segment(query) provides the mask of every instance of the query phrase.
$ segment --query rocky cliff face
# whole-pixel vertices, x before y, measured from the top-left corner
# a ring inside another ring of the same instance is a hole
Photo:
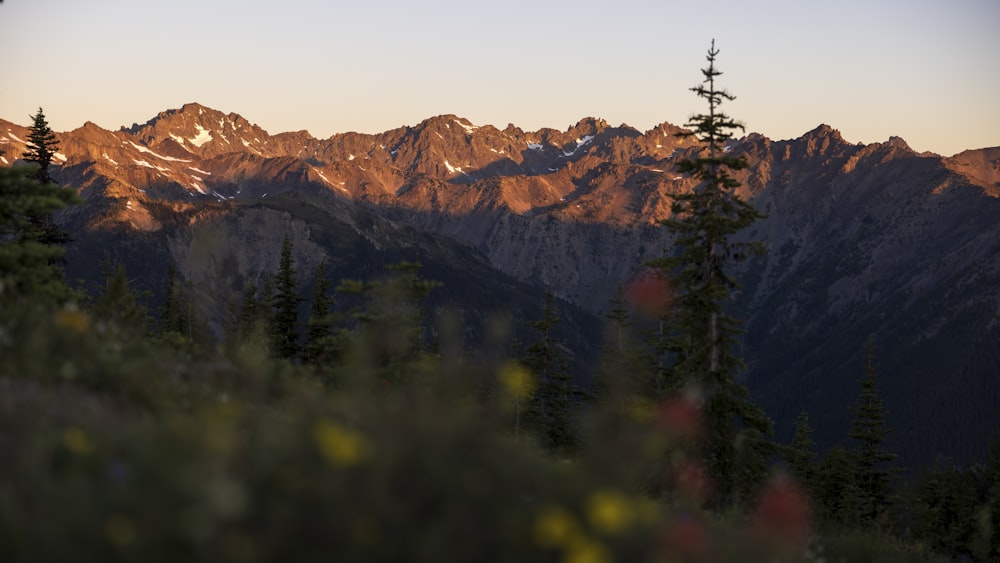
[[[266,221],[257,226],[243,210],[241,222],[214,233],[238,209],[289,193],[318,199],[342,209],[362,210],[418,233],[444,235],[485,256],[490,266],[518,280],[542,285],[595,314],[605,309],[615,290],[649,260],[669,249],[670,239],[656,223],[669,216],[670,195],[694,188],[693,180],[674,171],[677,163],[700,149],[669,123],[645,132],[587,117],[564,131],[479,126],[448,114],[375,135],[348,133],[320,141],[303,132],[272,135],[239,116],[190,104],[162,113],[145,124],[111,132],[90,124],[59,136],[62,146],[55,177],[78,188],[86,201],[63,218],[79,232],[118,230],[152,233],[169,231],[171,256],[192,269],[182,270],[190,281],[210,287],[232,267],[242,272],[261,257],[239,248],[255,237],[282,239]],[[725,150],[748,159],[740,193],[768,215],[744,234],[767,245],[768,255],[744,266],[735,312],[748,321],[744,353],[750,365],[747,382],[785,432],[802,407],[811,412],[823,444],[846,439],[849,406],[855,396],[863,341],[874,334],[895,443],[908,456],[948,455],[961,461],[982,451],[983,436],[969,437],[968,428],[999,427],[1000,306],[1000,147],[967,151],[949,158],[913,152],[901,138],[869,145],[852,144],[824,124],[796,139],[775,141],[754,133],[730,143]],[[28,129],[0,120],[0,147],[9,161],[23,150]],[[321,251],[307,252],[315,235],[299,232],[304,264]],[[228,237],[239,241],[203,252],[200,242]],[[933,430],[917,422],[930,416],[945,417]],[[294,224],[296,211],[290,211],[283,224]]]

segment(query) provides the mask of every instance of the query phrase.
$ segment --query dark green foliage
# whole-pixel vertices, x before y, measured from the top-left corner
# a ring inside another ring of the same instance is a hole
[[[869,338],[866,345],[865,375],[861,382],[861,390],[856,404],[852,411],[855,417],[850,433],[857,445],[854,451],[854,471],[858,495],[858,515],[862,522],[869,523],[875,521],[889,506],[894,471],[885,466],[897,457],[884,449],[883,443],[888,432],[884,422],[885,415],[877,387],[877,375],[874,365],[874,340]]]
[[[195,324],[193,306],[185,291],[184,286],[177,281],[177,271],[173,264],[169,264],[167,274],[167,279],[163,303],[161,307],[159,321],[159,328],[161,336],[178,340],[191,340],[194,335],[193,325]]]
[[[32,121],[27,144],[27,151],[22,155],[22,159],[37,166],[31,174],[42,185],[54,184],[48,169],[58,148],[58,142],[54,133],[49,126],[41,108],[39,108],[37,115],[31,117]],[[30,214],[28,217],[31,224],[27,237],[49,246],[65,246],[70,240],[69,234],[56,226],[51,217],[51,212],[46,212],[36,215]],[[52,259],[52,263],[62,264],[62,255]]]
[[[386,284],[376,284],[373,295],[374,299],[371,310],[379,316],[382,323],[393,322],[407,328],[407,345],[412,352],[425,351],[429,348],[426,336],[426,321],[421,301],[433,290],[443,285],[438,281],[423,279],[419,273],[422,267],[420,263],[404,261],[387,267],[391,277]],[[376,306],[383,301],[390,305],[382,311]],[[391,295],[396,295],[397,299],[392,299]]]
[[[334,334],[336,320],[333,308],[335,303],[330,291],[332,283],[325,273],[326,266],[324,262],[317,267],[314,278],[314,288],[312,296],[310,313],[307,323],[307,332],[303,352],[303,358],[306,362],[317,365],[332,361],[339,355],[335,341]]]
[[[842,526],[854,525],[857,514],[856,505],[857,494],[855,485],[852,459],[849,451],[838,445],[830,449],[825,457],[818,467],[814,479],[814,500],[818,507],[820,519],[825,523]]]
[[[236,339],[249,337],[257,328],[266,325],[267,314],[266,313],[266,307],[259,301],[257,284],[252,280],[247,280],[236,315],[235,325],[236,327]]]
[[[92,309],[95,318],[108,324],[108,326],[132,336],[143,335],[147,329],[148,314],[144,306],[139,303],[136,295],[130,287],[124,264],[117,264],[112,274],[109,260],[105,257],[105,276],[104,291],[93,304]]]
[[[27,143],[27,151],[20,157],[25,161],[33,163],[38,166],[31,175],[43,185],[53,182],[49,173],[49,167],[55,154],[58,150],[58,143],[55,133],[50,129],[41,107],[38,112],[31,117],[32,123]]]
[[[807,411],[802,411],[797,419],[793,438],[787,449],[786,456],[791,474],[809,490],[813,490],[815,471],[816,473],[814,445],[812,437],[813,430],[810,426]]]
[[[32,173],[30,168],[24,167],[0,168],[0,300],[9,300],[29,297],[53,303],[63,303],[78,298],[78,294],[66,285],[60,263],[65,250],[60,246],[46,243],[38,226],[51,222],[51,213],[79,201],[74,191],[51,184],[41,184],[29,177]]]
[[[554,329],[560,320],[555,309],[555,298],[551,292],[546,292],[541,318],[530,323],[537,332],[537,340],[527,346],[522,361],[534,377],[536,388],[526,411],[526,418],[547,448],[560,451],[572,450],[576,441],[573,431],[574,403],[577,393],[568,370],[568,365],[564,345],[555,337]]]
[[[983,505],[986,489],[982,475],[973,471],[953,468],[932,470],[924,474],[914,487],[915,503],[912,510],[914,535],[927,543],[934,551],[957,558],[970,557],[985,551],[987,542],[983,541],[983,518],[987,513],[987,508]]]
[[[166,286],[164,290],[164,300],[159,311],[158,328],[160,340],[177,349],[192,352],[205,352],[214,341],[214,336],[197,312],[192,298],[190,285],[182,282],[178,278],[178,273],[172,262],[168,267]],[[237,319],[227,319],[227,331],[237,331],[236,323]]]
[[[289,359],[297,357],[299,353],[298,305],[301,300],[297,292],[298,283],[292,255],[292,245],[286,234],[283,240],[279,266],[274,278],[274,286],[275,292],[272,299],[263,302],[269,303],[273,313],[269,328],[272,353],[277,357]]]
[[[422,279],[419,274],[421,264],[413,262],[402,262],[387,267],[385,277],[375,281],[343,280],[336,291],[344,296],[344,301],[354,301],[347,313],[351,322],[334,333],[334,348],[343,348],[349,339],[353,340],[352,353],[357,356],[351,360],[365,368],[350,375],[372,384],[376,383],[384,386],[407,385],[425,378],[427,372],[407,369],[407,366],[419,365],[422,359],[429,359],[425,325],[421,302],[433,289],[440,286],[439,282]]]
[[[393,277],[371,284],[343,284],[361,290],[366,309],[336,366],[338,378],[318,384],[314,367],[275,359],[252,336],[200,359],[135,331],[108,330],[108,303],[135,304],[122,268],[116,268],[93,315],[69,307],[56,310],[18,302],[0,320],[0,442],[5,456],[0,468],[0,561],[43,563],[50,561],[383,561],[681,561],[814,560],[788,532],[804,525],[793,497],[779,496],[751,511],[752,517],[717,515],[681,499],[645,496],[650,480],[674,482],[692,460],[686,459],[698,432],[679,435],[677,426],[640,407],[653,403],[647,399],[621,410],[623,394],[612,391],[587,411],[588,432],[579,432],[575,452],[549,452],[528,441],[511,439],[507,404],[501,394],[483,395],[479,387],[509,364],[502,356],[456,346],[444,329],[439,353],[432,354],[413,340],[413,321],[423,317],[400,303],[417,303],[433,284],[419,279],[414,268],[397,269]],[[927,559],[920,552],[889,537],[824,532],[814,550],[826,559],[916,561]],[[559,322],[551,296],[535,330],[552,330]],[[581,417],[573,416],[569,428],[575,432]],[[400,347],[385,349],[382,336]]]
[[[665,388],[674,392],[692,390],[701,397],[709,435],[705,447],[707,461],[721,502],[727,503],[748,496],[766,474],[765,460],[772,449],[765,439],[772,432],[772,422],[760,408],[752,402],[746,389],[735,377],[746,367],[734,351],[739,342],[740,323],[722,310],[738,285],[726,267],[763,249],[759,243],[736,243],[731,238],[762,216],[748,203],[739,198],[733,190],[741,184],[729,174],[747,167],[745,158],[729,156],[725,151],[725,141],[732,137],[732,132],[744,127],[719,110],[722,101],[735,99],[732,95],[716,87],[715,80],[721,73],[714,65],[717,54],[713,41],[707,57],[709,67],[702,69],[705,81],[691,90],[707,101],[710,112],[693,116],[687,124],[703,146],[698,158],[683,160],[677,169],[699,180],[698,186],[689,193],[675,195],[672,207],[673,217],[661,223],[675,236],[675,254],[647,264],[673,277],[679,293],[665,329],[655,346],[671,363],[661,371]]]

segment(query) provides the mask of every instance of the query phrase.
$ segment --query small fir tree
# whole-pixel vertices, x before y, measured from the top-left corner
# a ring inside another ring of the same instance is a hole
[[[164,300],[159,312],[159,332],[162,340],[177,347],[191,346],[197,344],[199,340],[198,335],[207,335],[207,327],[199,320],[189,293],[189,287],[177,281],[177,268],[171,263],[168,268]]]
[[[293,358],[297,356],[299,351],[298,332],[298,305],[301,300],[297,293],[297,282],[292,251],[292,244],[286,234],[283,240],[278,271],[275,276],[274,286],[275,292],[272,298],[264,303],[270,303],[273,314],[270,325],[270,337],[272,348],[272,353],[278,358]]]
[[[790,471],[795,478],[806,487],[811,489],[814,475],[816,469],[815,464],[814,442],[812,438],[813,430],[810,425],[807,412],[803,409],[796,421],[794,434],[792,440],[787,449],[787,459]]]
[[[331,339],[333,334],[334,320],[332,311],[334,304],[334,299],[330,294],[331,280],[325,275],[325,262],[317,267],[314,278],[315,283],[311,301],[311,311],[307,323],[307,335],[303,353],[303,357],[306,362],[317,364],[332,352],[331,347]]]
[[[37,166],[32,176],[45,186],[55,183],[50,175],[49,170],[52,160],[58,150],[58,142],[54,133],[50,128],[40,107],[38,113],[31,117],[33,123],[28,136],[27,151],[22,155],[22,159]],[[53,220],[51,212],[46,214],[29,216],[31,227],[25,234],[31,238],[43,244],[51,246],[64,246],[71,240],[69,234],[57,226]],[[52,260],[54,264],[63,265],[63,258],[61,254]]]
[[[814,499],[817,503],[822,520],[828,524],[841,525],[854,525],[856,518],[857,495],[851,456],[850,452],[841,446],[836,444],[827,454],[817,468],[814,479]]]
[[[119,263],[111,274],[110,260],[106,257],[104,263],[104,291],[94,303],[93,312],[95,318],[106,322],[124,333],[136,335],[144,335],[147,327],[148,315],[146,309],[139,302],[136,294],[130,287],[124,264]]]
[[[874,339],[869,337],[866,345],[865,366],[865,374],[861,382],[861,390],[856,405],[851,409],[855,416],[849,435],[856,441],[857,446],[853,453],[855,481],[857,486],[859,518],[866,523],[872,522],[888,507],[892,486],[892,479],[894,472],[886,468],[886,464],[894,460],[897,456],[884,450],[883,443],[888,432],[884,422],[885,415],[882,402],[879,396],[877,386],[877,375],[874,365]]]
[[[58,142],[55,134],[50,128],[42,109],[40,107],[38,112],[32,117],[32,123],[27,143],[27,151],[21,156],[22,160],[34,163],[37,167],[32,176],[44,185],[52,182],[49,170],[52,160],[58,150]]]
[[[809,423],[809,413],[803,410],[795,421],[795,433],[792,437],[792,441],[788,446],[788,466],[795,477],[802,483],[807,483],[812,479],[812,475],[816,468],[816,454],[813,450],[814,445],[812,437],[813,430]]]
[[[245,339],[253,332],[260,319],[261,311],[261,306],[258,300],[258,291],[257,286],[254,280],[251,279],[247,281],[243,291],[240,303],[236,311],[235,329],[238,336]]]
[[[560,320],[556,310],[555,299],[551,292],[547,292],[543,305],[542,317],[530,323],[538,334],[538,339],[527,347],[521,363],[531,371],[536,383],[536,389],[527,408],[526,417],[535,429],[545,446],[553,450],[571,450],[575,445],[575,438],[572,426],[573,404],[576,393],[573,386],[563,345],[555,335],[554,330]]]
[[[716,86],[716,78],[722,74],[714,65],[718,52],[713,43],[707,54],[708,66],[701,70],[705,80],[691,90],[708,102],[709,113],[694,115],[686,125],[693,130],[685,135],[695,137],[704,144],[698,157],[681,161],[677,170],[700,180],[692,192],[673,196],[672,217],[661,222],[675,237],[675,254],[647,264],[673,277],[677,288],[676,300],[666,325],[653,347],[672,363],[661,368],[662,387],[670,392],[689,390],[700,396],[707,432],[705,447],[707,462],[721,502],[726,503],[749,494],[766,474],[766,459],[773,449],[764,437],[771,434],[772,422],[760,408],[750,400],[748,390],[735,378],[746,366],[734,352],[741,332],[739,322],[724,312],[724,305],[739,286],[726,267],[732,262],[743,260],[753,253],[764,252],[761,243],[736,243],[731,238],[763,216],[733,191],[741,184],[730,173],[748,167],[745,157],[729,155],[724,146],[736,131],[745,128],[720,110],[721,104],[736,98]]]

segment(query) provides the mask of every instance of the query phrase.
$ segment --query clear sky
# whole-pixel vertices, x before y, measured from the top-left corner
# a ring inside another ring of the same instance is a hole
[[[502,128],[511,122],[527,130],[550,127],[562,130],[588,115],[646,130],[664,121],[680,125],[704,107],[687,88],[697,84],[711,38],[716,38],[723,85],[739,98],[723,109],[753,130],[778,140],[796,137],[823,122],[837,128],[849,142],[874,142],[901,135],[913,148],[945,154],[1000,144],[1000,1],[996,0],[722,0],[711,2],[656,0],[354,0],[4,0],[0,7],[0,117],[25,125],[40,105],[56,131],[72,130],[89,120],[109,129],[148,120],[158,112],[195,101],[226,112],[237,112],[272,133],[305,129],[321,139],[345,131],[380,132],[447,112]]]

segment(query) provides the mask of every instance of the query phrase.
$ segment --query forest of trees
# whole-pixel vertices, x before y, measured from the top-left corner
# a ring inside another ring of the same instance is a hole
[[[285,235],[278,263],[232,297],[224,335],[212,334],[174,264],[164,266],[162,304],[132,290],[125,267],[106,256],[102,286],[90,295],[63,280],[61,260],[68,237],[52,222],[53,213],[78,201],[74,189],[56,185],[47,171],[57,144],[40,108],[33,121],[25,164],[0,169],[0,497],[0,560],[5,561],[532,561],[923,561],[1000,558],[1000,439],[985,465],[908,471],[893,464],[878,387],[877,334],[868,340],[865,365],[858,365],[854,422],[842,445],[817,453],[807,412],[800,414],[790,444],[774,442],[772,422],[741,383],[740,324],[725,308],[737,286],[731,264],[762,250],[759,245],[732,241],[761,215],[736,195],[733,173],[747,165],[722,149],[740,125],[720,110],[733,96],[718,88],[714,41],[696,93],[709,107],[687,124],[704,149],[678,169],[700,180],[694,192],[674,196],[673,217],[663,223],[677,241],[670,254],[642,266],[642,273],[612,301],[595,380],[583,381],[571,374],[569,352],[554,330],[561,321],[551,292],[538,306],[531,340],[518,344],[500,330],[480,349],[469,349],[455,320],[424,310],[425,296],[442,289],[413,262],[398,263],[375,280],[330,280],[323,264],[308,275],[297,270],[291,240]]]

